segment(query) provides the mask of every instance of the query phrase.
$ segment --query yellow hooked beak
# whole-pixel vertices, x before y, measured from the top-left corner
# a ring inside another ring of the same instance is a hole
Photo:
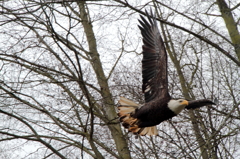
[[[188,101],[187,100],[183,100],[183,102],[181,102],[181,105],[188,105]]]

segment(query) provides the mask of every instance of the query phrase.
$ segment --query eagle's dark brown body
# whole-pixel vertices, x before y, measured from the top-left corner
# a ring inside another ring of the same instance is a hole
[[[151,17],[146,11],[147,19],[142,16],[140,21],[139,19],[141,33],[143,37],[143,41],[142,52],[143,56],[142,63],[142,90],[144,94],[145,99],[145,103],[142,107],[132,101],[125,98],[121,97],[119,101],[119,112],[118,114],[123,125],[127,129],[135,134],[144,135],[158,135],[157,131],[156,126],[163,121],[171,118],[175,116],[181,112],[184,108],[189,109],[193,109],[201,107],[205,105],[215,104],[211,101],[206,99],[194,101],[189,102],[183,99],[176,100],[172,100],[168,92],[168,85],[167,62],[167,55],[166,50],[164,44],[157,27],[156,19],[151,13]]]
[[[176,114],[168,108],[167,103],[169,102],[170,98],[168,99],[159,101],[157,100],[148,103],[147,102],[148,106],[143,106],[138,110],[137,108],[134,114],[132,115],[134,118],[138,118],[139,120],[138,126],[141,127],[148,127],[157,125],[163,121],[171,118],[177,115],[178,114]],[[149,110],[149,105],[152,108],[150,109]]]

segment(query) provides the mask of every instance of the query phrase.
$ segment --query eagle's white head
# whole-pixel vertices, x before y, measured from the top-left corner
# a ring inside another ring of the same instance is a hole
[[[173,111],[176,115],[180,113],[188,104],[188,101],[184,99],[180,99],[176,100],[172,99],[168,102],[168,105],[169,109]]]

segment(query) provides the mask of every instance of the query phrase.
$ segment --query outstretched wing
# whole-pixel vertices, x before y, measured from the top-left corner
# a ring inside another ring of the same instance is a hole
[[[188,103],[188,106],[184,107],[187,109],[194,109],[199,108],[203,106],[210,105],[217,105],[215,103],[207,99],[202,99],[200,100],[189,101]]]
[[[166,97],[170,98],[169,94],[168,93],[168,87],[167,66],[167,55],[162,38],[161,37],[159,31],[157,27],[156,19],[152,12],[151,13],[151,18],[147,12],[146,10],[147,20],[144,17],[140,15],[141,19],[140,21],[139,19],[140,24],[139,28],[140,28],[143,39],[142,54],[143,52],[142,67],[142,75],[143,79],[142,90],[145,96],[145,101],[146,103],[158,97],[159,99],[166,98]]]

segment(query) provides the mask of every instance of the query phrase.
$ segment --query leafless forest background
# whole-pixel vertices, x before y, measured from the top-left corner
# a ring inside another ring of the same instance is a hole
[[[240,85],[239,81],[240,73],[240,3],[236,0],[162,0],[158,1],[136,0],[89,1],[33,0],[8,0],[0,2],[0,138],[0,158],[5,159],[23,158],[28,159],[42,158],[57,159],[89,158],[150,159],[174,158],[199,159],[240,158]],[[123,96],[143,104],[141,88],[141,37],[138,25],[139,14],[144,14],[145,9],[156,13],[160,31],[166,44],[169,66],[169,84],[170,92],[173,97],[182,97],[187,99],[214,98],[219,99],[219,105],[207,107],[192,111],[185,111],[170,121],[163,122],[158,126],[159,136],[153,137],[141,137],[137,139],[122,128],[117,119],[116,107],[119,96]]]

